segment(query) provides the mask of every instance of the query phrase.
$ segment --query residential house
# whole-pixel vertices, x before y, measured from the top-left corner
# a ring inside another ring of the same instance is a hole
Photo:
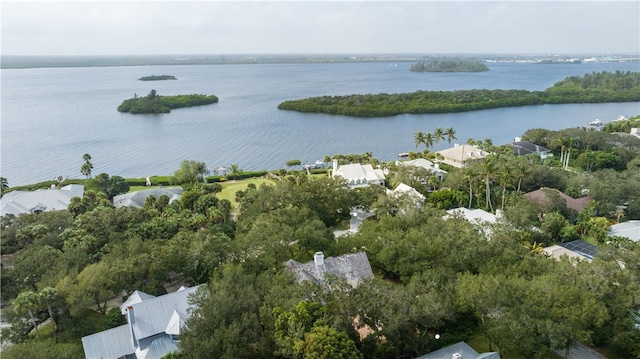
[[[584,209],[587,205],[591,198],[587,196],[579,198],[573,198],[560,191],[556,189],[542,187],[540,189],[526,193],[525,196],[532,202],[539,204],[544,204],[553,198],[550,196],[559,196],[565,203],[566,207],[574,210],[578,212]]]
[[[31,191],[22,191],[18,190],[9,192],[3,195],[0,201],[0,216],[11,214],[17,215],[25,213],[36,213],[52,211],[67,210],[72,197],[82,197],[84,193],[84,185],[69,184],[57,190],[53,185],[51,189]]]
[[[492,230],[491,225],[496,223],[501,217],[501,211],[497,210],[495,215],[481,209],[469,209],[462,207],[447,210],[448,215],[444,217],[446,219],[456,217],[460,217],[473,224],[488,238],[490,238],[492,234]]]
[[[326,274],[331,274],[344,279],[354,288],[364,281],[374,277],[369,261],[365,252],[351,253],[336,257],[332,257],[324,258],[323,252],[316,252],[314,256],[314,260],[306,263],[301,263],[292,259],[285,262],[286,270],[294,275],[297,283],[301,283],[304,281],[310,280],[318,282],[322,282]]]
[[[434,163],[426,159],[422,158],[417,158],[419,159],[404,161],[396,161],[396,165],[402,165],[418,167],[424,168],[434,175],[438,177],[442,182],[447,172],[439,168],[439,163]]]
[[[81,338],[86,359],[158,359],[170,352],[178,350],[177,344],[181,328],[190,314],[189,296],[194,293],[200,286],[188,288],[182,287],[175,292],[156,297],[136,290],[120,307],[121,313],[126,316],[127,324]]]
[[[450,218],[453,216],[460,216],[466,220],[472,223],[477,224],[489,223],[491,224],[496,223],[499,219],[501,215],[495,215],[489,212],[485,211],[481,209],[468,209],[464,207],[457,208],[445,211],[450,215],[444,218]]]
[[[481,149],[471,145],[467,144],[460,145],[456,143],[454,147],[443,150],[436,152],[443,157],[443,162],[452,166],[459,168],[464,168],[469,162],[486,158],[489,153]]]
[[[617,236],[626,238],[632,241],[636,242],[640,241],[640,220],[632,220],[624,222],[613,225],[610,227],[609,236]]]
[[[462,341],[418,357],[415,359],[501,359],[500,355],[496,352],[488,352],[480,354],[465,342]]]
[[[403,183],[401,183],[393,190],[387,190],[387,194],[394,197],[398,197],[402,195],[406,195],[413,199],[416,205],[420,205],[425,201],[425,196],[423,195],[414,188],[410,186]]]
[[[341,165],[339,167],[337,160],[333,159],[332,175],[334,177],[343,177],[351,188],[362,187],[374,184],[383,186],[385,182],[385,175],[381,169],[375,169],[369,164],[362,165],[357,163],[353,164]]]
[[[548,149],[542,146],[534,144],[528,141],[523,141],[517,136],[514,141],[509,145],[512,147],[514,154],[519,156],[533,154],[537,155],[543,160],[548,157],[552,157],[553,156]]]
[[[160,187],[158,188],[137,191],[115,196],[113,199],[113,203],[116,208],[125,207],[134,207],[141,208],[144,204],[148,196],[152,196],[157,199],[165,194],[169,199],[169,203],[179,200],[184,190],[180,187],[164,188]]]
[[[597,250],[596,246],[590,243],[580,240],[575,240],[573,241],[543,248],[548,256],[552,257],[558,260],[563,256],[566,256],[570,258],[576,258],[582,260],[586,260],[591,262],[596,254]]]

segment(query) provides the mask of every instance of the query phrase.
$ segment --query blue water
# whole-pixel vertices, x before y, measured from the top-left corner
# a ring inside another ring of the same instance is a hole
[[[401,152],[415,150],[413,135],[416,131],[433,131],[435,127],[456,128],[458,141],[491,138],[494,144],[508,143],[528,129],[538,127],[557,129],[584,125],[597,118],[606,123],[621,115],[632,116],[640,114],[640,103],[593,104],[532,106],[440,115],[402,115],[393,117],[365,119],[277,110],[277,105],[284,100],[324,95],[341,95],[357,93],[394,93],[421,90],[449,90],[483,88],[542,90],[567,77],[597,71],[640,71],[640,63],[537,64],[507,63],[489,63],[490,71],[478,73],[413,73],[408,71],[409,64],[364,63],[357,64],[207,65],[65,68],[10,69],[1,71],[1,152],[0,173],[13,186],[47,180],[59,176],[79,179],[83,153],[93,156],[94,175],[102,172],[127,177],[141,177],[172,174],[184,159],[203,161],[211,168],[236,164],[243,170],[283,169],[287,160],[299,159],[304,163],[312,163],[326,155],[371,152],[381,160],[392,160]],[[162,95],[200,93],[217,95],[221,101],[217,104],[177,110],[161,115],[139,115],[121,114],[115,110],[121,102],[135,94],[146,95],[152,88]],[[178,76],[178,81],[143,82],[135,80],[143,76],[163,74]],[[434,150],[445,148],[449,144],[440,142]]]

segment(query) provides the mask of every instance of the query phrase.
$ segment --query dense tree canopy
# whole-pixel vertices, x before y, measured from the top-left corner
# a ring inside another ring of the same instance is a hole
[[[152,90],[146,97],[138,97],[137,95],[133,98],[127,99],[116,109],[120,112],[127,112],[133,114],[164,113],[168,113],[173,109],[205,105],[219,102],[218,98],[214,95],[192,94],[188,95],[162,96],[158,95],[156,91]]]

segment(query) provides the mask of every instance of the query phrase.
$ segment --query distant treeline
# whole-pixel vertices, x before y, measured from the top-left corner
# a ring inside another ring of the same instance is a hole
[[[152,75],[150,76],[145,76],[138,79],[138,80],[143,81],[152,81],[171,80],[176,80],[178,79],[174,76],[170,75]]]
[[[133,98],[126,100],[116,109],[120,112],[128,112],[134,114],[138,114],[169,113],[171,109],[204,105],[210,104],[218,102],[218,98],[214,95],[191,94],[189,95],[163,96],[157,95],[156,91],[152,90],[147,96],[143,97],[134,96]]]
[[[451,113],[488,109],[529,105],[555,104],[623,102],[640,101],[640,72],[624,72],[618,71],[614,73],[602,72],[570,77],[543,91],[511,90],[488,90],[484,89],[452,91],[419,91],[411,93],[391,94],[357,94],[345,96],[324,96],[284,102],[279,105],[278,109],[314,113],[323,113],[362,117],[378,117],[402,114]]]
[[[418,62],[410,67],[410,72],[478,72],[489,71],[489,68],[482,61],[462,59],[433,59],[428,61]]]

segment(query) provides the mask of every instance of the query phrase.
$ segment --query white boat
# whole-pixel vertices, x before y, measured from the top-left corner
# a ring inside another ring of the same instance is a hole
[[[590,122],[589,125],[590,126],[594,126],[599,127],[597,126],[602,126],[602,122],[598,119],[594,119],[596,120]]]

